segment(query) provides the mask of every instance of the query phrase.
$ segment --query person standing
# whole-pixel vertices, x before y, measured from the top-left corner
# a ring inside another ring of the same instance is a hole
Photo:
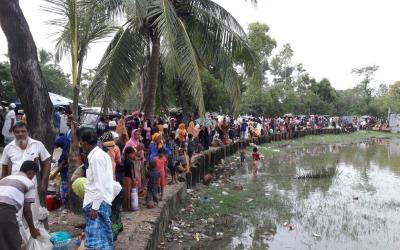
[[[69,163],[68,163],[70,147],[72,139],[72,137],[71,130],[69,129],[66,133],[62,135],[57,138],[55,143],[55,147],[59,147],[62,148],[62,152],[58,161],[58,168],[50,177],[51,180],[55,179],[59,172],[60,174],[61,172],[61,188],[60,186],[61,200],[63,205],[66,205],[68,201],[69,195],[69,188],[68,169]],[[69,128],[70,128],[71,122],[70,118],[67,122],[68,129]]]
[[[39,169],[37,164],[32,161],[25,161],[18,172],[12,175],[6,177],[0,180],[0,215],[0,249],[5,250],[10,250],[21,249],[22,241],[16,216],[16,212],[22,208],[23,208],[23,213],[28,225],[30,233],[33,238],[37,238],[40,234],[39,230],[36,228],[32,218],[31,203],[35,203],[35,185],[32,180],[35,176]]]
[[[87,181],[83,203],[84,216],[86,225],[85,230],[85,237],[86,235],[85,246],[86,249],[96,249],[109,250],[113,249],[113,237],[110,218],[111,212],[111,205],[114,197],[113,194],[113,171],[111,159],[109,155],[97,146],[97,139],[96,132],[92,129],[86,129],[79,134],[79,138],[80,144],[84,152],[89,155],[87,156],[88,164],[88,168],[86,172]]]
[[[14,110],[16,107],[17,106],[13,103],[12,102],[9,106],[9,110],[5,117],[4,125],[3,126],[2,130],[2,134],[4,137],[4,144],[6,145],[13,141],[14,137],[13,131],[13,127],[16,122],[16,115]]]
[[[108,126],[110,131],[112,135],[114,140],[117,141],[119,137],[118,133],[116,131],[117,125],[116,121],[109,121]]]
[[[8,173],[14,174],[18,173],[22,165],[25,161],[36,161],[40,162],[41,169],[40,184],[39,186],[35,177],[33,180],[36,186],[43,193],[47,191],[50,168],[50,162],[51,156],[42,143],[29,137],[29,133],[27,125],[22,122],[16,122],[13,128],[13,132],[16,138],[5,147],[0,161],[2,165],[2,179],[10,174]],[[35,202],[32,208],[33,220],[34,222],[38,221],[40,201],[39,197],[39,193],[36,189],[35,196]]]

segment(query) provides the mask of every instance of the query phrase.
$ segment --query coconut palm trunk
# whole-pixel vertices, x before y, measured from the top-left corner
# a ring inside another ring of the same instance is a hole
[[[146,86],[144,86],[145,93],[143,93],[143,103],[142,107],[146,117],[152,121],[154,120],[155,116],[156,100],[156,96],[157,86],[159,78],[160,58],[160,38],[156,36],[152,37],[151,49],[151,53],[148,67],[147,78],[147,82],[145,82]]]
[[[47,85],[43,78],[38,59],[36,46],[31,33],[27,22],[17,0],[0,0],[0,25],[7,39],[8,45],[8,50],[11,66],[11,72],[13,81],[17,94],[20,99],[27,118],[27,122],[30,128],[31,136],[43,142],[47,150],[51,153],[53,153],[55,136],[53,124],[53,107],[48,92]]]

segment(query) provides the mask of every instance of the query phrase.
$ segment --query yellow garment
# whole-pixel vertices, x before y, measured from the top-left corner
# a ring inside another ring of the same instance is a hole
[[[80,198],[83,199],[84,197],[85,192],[85,188],[87,181],[88,180],[84,177],[79,177],[81,178],[78,178],[73,182],[72,187],[73,192]]]
[[[55,181],[58,187],[59,186],[61,185],[61,177],[60,173],[58,173],[55,179]],[[52,170],[54,171],[51,171],[49,176],[52,176],[56,170]]]
[[[190,173],[190,161],[189,163],[190,160],[188,155],[185,151],[186,164],[185,169],[185,171],[187,174]]]
[[[158,132],[161,136],[164,132],[164,126],[162,125],[158,125],[158,128],[159,132]]]
[[[158,133],[154,133],[152,136],[152,140],[154,143],[158,143],[157,142],[157,139],[158,141],[161,135]],[[159,143],[157,145],[157,148],[160,149],[163,147],[163,140],[161,139]]]
[[[125,119],[123,118],[121,118],[118,122],[116,129],[116,132],[119,136],[120,139],[121,137],[125,144],[129,139],[129,136],[127,131],[125,123]]]

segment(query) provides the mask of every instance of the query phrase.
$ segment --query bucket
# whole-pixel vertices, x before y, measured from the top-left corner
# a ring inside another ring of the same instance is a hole
[[[55,232],[50,234],[50,241],[52,242],[53,246],[53,250],[69,250],[74,244],[73,239],[72,241],[71,235],[67,232],[59,231],[61,232]]]
[[[60,206],[60,201],[57,197],[56,195],[47,195],[46,198],[46,208],[50,211],[52,211],[58,209]]]

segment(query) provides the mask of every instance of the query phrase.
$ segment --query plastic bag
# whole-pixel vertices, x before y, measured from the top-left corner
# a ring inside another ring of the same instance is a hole
[[[53,245],[50,241],[50,236],[46,230],[45,231],[44,227],[42,223],[38,228],[40,232],[40,236],[39,236],[35,239],[29,235],[29,238],[27,246],[27,250],[51,250],[53,249]]]

